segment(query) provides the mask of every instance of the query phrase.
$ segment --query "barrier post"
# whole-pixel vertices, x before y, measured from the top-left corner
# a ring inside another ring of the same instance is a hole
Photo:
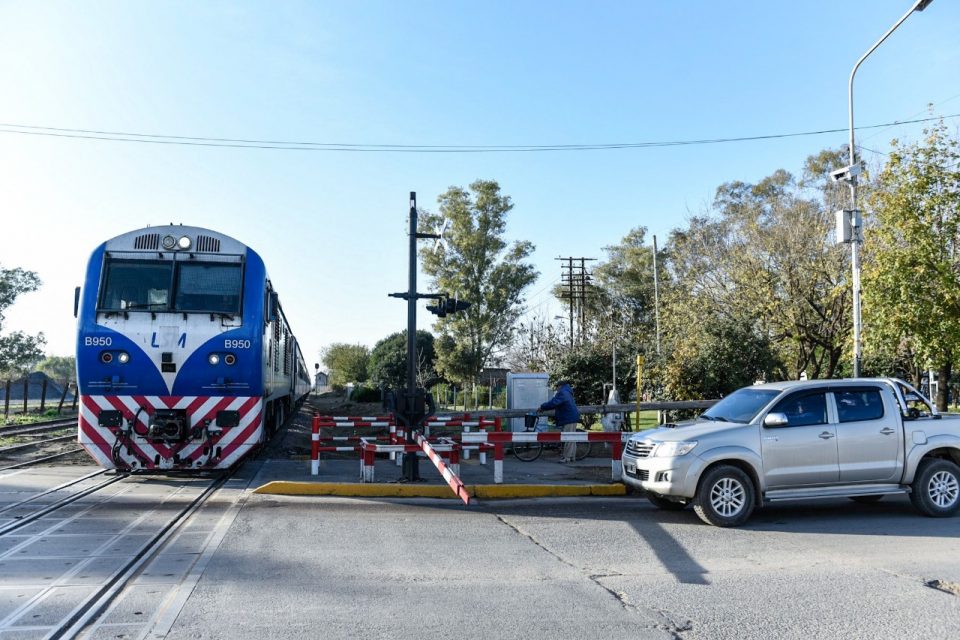
[[[463,457],[466,461],[470,459],[470,449],[464,449],[463,453]],[[470,433],[470,427],[465,425],[462,428],[462,433],[467,434],[465,433]],[[466,420],[466,416],[464,419]]]
[[[455,475],[459,476],[460,472],[460,457],[461,445],[455,444],[452,448],[449,455],[450,468]]]
[[[320,424],[319,413],[315,412],[312,422],[311,435],[312,442],[311,445],[311,475],[317,476],[319,472],[319,434]]]
[[[622,450],[622,439],[610,443],[611,445],[611,453],[612,459],[611,464],[613,481],[620,481],[622,478],[622,462],[621,458]]]
[[[365,442],[362,447],[363,481],[364,482],[374,483],[374,473],[375,455],[376,447]]]
[[[504,447],[503,443],[497,442],[494,445],[494,480],[495,484],[501,484],[503,481],[503,469]]]

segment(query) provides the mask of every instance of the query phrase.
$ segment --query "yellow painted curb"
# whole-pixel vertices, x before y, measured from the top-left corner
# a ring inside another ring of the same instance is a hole
[[[253,492],[260,494],[359,497],[406,497],[457,498],[447,486],[433,485],[366,483],[324,483],[273,481],[257,488]],[[601,496],[616,496],[625,495],[627,489],[621,484],[584,485],[467,485],[470,496],[491,499],[549,497]]]

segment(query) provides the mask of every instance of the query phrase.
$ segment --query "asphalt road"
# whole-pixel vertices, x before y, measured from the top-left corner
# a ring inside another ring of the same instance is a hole
[[[960,518],[930,519],[916,515],[905,498],[889,498],[872,506],[843,501],[778,505],[761,510],[743,529],[718,529],[701,524],[693,512],[661,513],[639,497],[491,501],[468,507],[449,500],[390,500],[249,495],[166,636],[179,639],[214,638],[556,638],[808,639],[813,638],[960,638]],[[948,591],[930,586],[937,579]]]

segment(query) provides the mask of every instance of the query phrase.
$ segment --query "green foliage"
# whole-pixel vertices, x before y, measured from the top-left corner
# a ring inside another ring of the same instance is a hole
[[[0,372],[8,376],[22,375],[32,368],[43,357],[46,340],[42,333],[34,336],[20,331],[16,331],[0,337]]]
[[[349,400],[353,402],[361,402],[366,403],[381,402],[382,398],[382,393],[380,389],[376,387],[364,384],[355,386],[350,396]]]
[[[406,388],[407,364],[407,330],[392,334],[379,341],[370,353],[369,368],[370,379],[375,385],[398,389]],[[416,334],[415,346],[417,359],[416,368],[418,386],[424,387],[436,376],[435,369],[436,357],[433,334],[419,329]]]
[[[801,182],[781,169],[754,185],[735,181],[718,187],[713,215],[693,218],[686,229],[673,231],[666,254],[671,277],[664,296],[665,332],[669,343],[684,348],[684,357],[690,359],[690,344],[681,345],[690,330],[708,320],[738,323],[767,338],[779,365],[774,376],[794,380],[803,372],[812,378],[832,377],[838,373],[850,328],[849,313],[850,290],[847,282],[847,256],[842,247],[834,246],[831,237],[834,221],[832,209],[839,196],[836,187],[817,177],[826,168],[842,161],[839,152],[823,152],[809,159]]]
[[[551,386],[562,380],[570,382],[577,404],[582,405],[602,404],[605,400],[604,385],[612,382],[612,351],[597,342],[581,344],[564,354],[556,361],[549,371]],[[618,361],[617,372],[618,377],[617,386],[621,391],[633,389],[636,384],[635,360],[633,356],[626,359],[621,351],[622,361]]]
[[[709,319],[700,328],[691,330],[677,345],[665,368],[666,394],[670,397],[688,400],[720,398],[743,386],[751,385],[758,380],[770,380],[779,363],[769,340],[749,326],[736,321],[718,317]]]
[[[874,225],[866,239],[865,252],[869,258],[864,269],[864,341],[870,350],[892,352],[907,350],[915,355],[917,364],[941,370],[941,388],[946,389],[953,359],[960,351],[960,167],[960,141],[950,135],[942,122],[925,132],[926,138],[922,144],[901,145],[894,140],[894,149],[879,176],[876,189],[868,201],[874,213]],[[946,396],[937,399],[939,408],[946,409]]]
[[[37,369],[56,381],[61,382],[65,380],[72,381],[76,380],[76,360],[74,356],[48,356],[38,365]]]
[[[365,382],[368,378],[368,364],[370,353],[368,348],[358,344],[354,345],[342,343],[335,343],[325,348],[322,354],[322,360],[330,373],[330,384],[335,387],[341,387],[350,382]]]
[[[18,375],[23,373],[43,357],[43,348],[46,343],[45,336],[41,333],[34,336],[18,331],[5,336],[0,336],[0,373],[7,375]],[[4,313],[15,301],[19,295],[35,291],[42,285],[37,273],[19,268],[7,269],[0,267],[0,332],[3,328]]]
[[[434,326],[439,335],[436,342],[438,372],[447,379],[460,381],[476,379],[493,355],[509,345],[513,337],[515,320],[524,301],[522,292],[538,276],[534,267],[525,261],[534,250],[533,244],[525,241],[508,244],[504,239],[507,215],[513,207],[510,197],[502,195],[497,181],[477,180],[466,189],[452,186],[438,198],[440,212],[421,216],[421,231],[430,232],[447,220],[446,244],[436,250],[424,248],[421,252],[423,271],[431,277],[434,290],[456,296],[473,304],[467,311],[437,319]]]

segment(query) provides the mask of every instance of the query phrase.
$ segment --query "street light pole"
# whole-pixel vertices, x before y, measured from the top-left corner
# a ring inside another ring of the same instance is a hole
[[[850,190],[851,208],[847,213],[851,231],[851,257],[853,296],[853,375],[858,378],[861,374],[862,357],[861,328],[860,245],[862,241],[861,219],[857,206],[857,177],[858,171],[852,170],[857,162],[856,157],[854,131],[853,85],[856,72],[865,59],[875,50],[915,11],[923,11],[933,0],[917,0],[905,14],[865,53],[858,59],[850,74],[848,86],[849,144],[849,166],[848,179]]]

